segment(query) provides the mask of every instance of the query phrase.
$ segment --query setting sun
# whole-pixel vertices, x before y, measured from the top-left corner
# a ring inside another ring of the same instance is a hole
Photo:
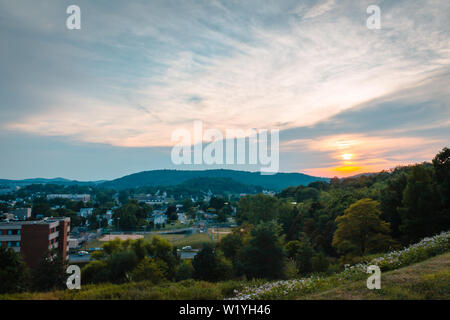
[[[344,160],[351,160],[351,159],[353,156],[353,154],[343,154],[342,157]]]

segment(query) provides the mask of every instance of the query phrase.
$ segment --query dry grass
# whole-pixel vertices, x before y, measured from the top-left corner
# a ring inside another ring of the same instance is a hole
[[[298,297],[299,299],[318,300],[316,299],[335,300],[379,300],[383,299],[387,300],[438,299],[450,300],[450,253],[446,253],[441,255],[413,265],[393,271],[381,274],[381,290],[371,290],[367,289],[365,280],[348,283],[327,291],[306,296]]]

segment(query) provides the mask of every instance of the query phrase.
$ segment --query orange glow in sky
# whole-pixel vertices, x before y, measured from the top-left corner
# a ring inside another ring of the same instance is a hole
[[[401,148],[412,148],[424,144],[424,138],[415,138],[409,137],[395,138],[384,136],[348,135],[335,135],[309,141],[304,140],[298,143],[306,144],[308,148],[314,151],[325,152],[331,153],[329,161],[322,167],[310,168],[302,171],[308,174],[318,176],[335,177],[333,176],[342,177],[352,176],[363,173],[377,172],[390,169],[399,165],[403,165],[413,163],[410,160],[413,155],[406,152],[400,156],[392,156],[393,151],[397,151]],[[433,151],[429,151],[424,149],[421,157],[426,159],[432,157]]]

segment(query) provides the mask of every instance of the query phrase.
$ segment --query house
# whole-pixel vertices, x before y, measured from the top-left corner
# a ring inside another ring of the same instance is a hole
[[[78,214],[80,216],[86,218],[91,215],[92,215],[94,208],[81,208]]]
[[[68,245],[69,249],[75,249],[79,247],[80,246],[79,239],[75,238],[69,238],[68,241]]]
[[[177,213],[178,217],[178,221],[183,224],[185,224],[187,220],[187,218],[185,214],[186,213]]]
[[[112,225],[113,223],[112,214],[113,216],[113,211],[111,210],[107,210],[105,216],[106,220],[108,221],[108,225]]]
[[[162,212],[164,211],[158,210],[154,210],[152,214],[152,216],[149,220],[149,221],[153,221],[154,225],[163,224],[165,224],[167,221],[167,215]]]
[[[31,217],[31,208],[16,208],[13,213],[15,215],[16,219],[21,220],[26,220]]]
[[[10,220],[14,220],[15,218],[14,214],[10,213],[4,213],[4,218]]]

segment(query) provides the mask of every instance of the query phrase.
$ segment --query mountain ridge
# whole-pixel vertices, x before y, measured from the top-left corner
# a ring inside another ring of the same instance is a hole
[[[264,175],[259,172],[244,171],[224,169],[193,170],[159,169],[153,170],[143,171],[127,175],[113,180],[85,181],[71,180],[59,177],[51,179],[41,178],[37,178],[17,180],[0,179],[0,184],[6,185],[47,184],[76,185],[92,185],[119,190],[148,186],[169,186],[181,184],[191,179],[200,178],[231,178],[237,182],[249,185],[253,185],[268,189],[279,190],[291,186],[305,185],[315,181],[329,181],[329,178],[311,176],[306,174],[293,172],[289,173],[278,173],[271,175]]]

